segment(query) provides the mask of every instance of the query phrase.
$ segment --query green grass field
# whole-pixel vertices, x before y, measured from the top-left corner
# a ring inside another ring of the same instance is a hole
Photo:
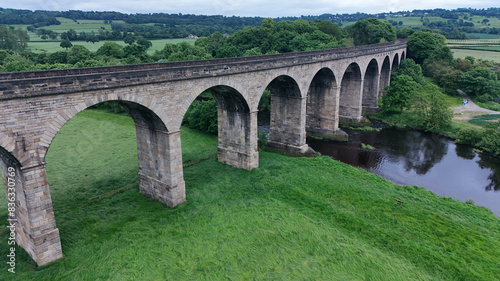
[[[51,145],[46,161],[55,217],[60,232],[64,258],[39,268],[20,247],[16,252],[16,275],[7,272],[7,264],[0,272],[0,280],[268,280],[499,280],[498,258],[500,253],[500,220],[488,210],[436,195],[419,187],[397,186],[375,175],[325,157],[296,158],[260,151],[260,167],[250,172],[216,162],[216,155],[183,168],[188,201],[172,209],[139,193],[137,181],[137,156],[134,125],[130,117],[91,109],[80,113],[64,126]],[[183,128],[182,134],[183,159],[191,162],[217,152],[217,137]],[[8,249],[6,228],[2,226],[0,233],[0,252],[4,259]],[[6,222],[6,205],[2,204],[0,216]]]

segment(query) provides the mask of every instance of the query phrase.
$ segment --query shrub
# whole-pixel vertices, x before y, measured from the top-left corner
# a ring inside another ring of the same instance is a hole
[[[194,101],[188,109],[184,117],[184,124],[190,128],[200,130],[200,131],[209,133],[216,134],[218,130],[217,111],[216,105],[216,101],[212,99],[213,100],[198,101]]]
[[[482,137],[482,135],[478,130],[469,128],[462,128],[457,134],[456,142],[459,143],[471,145],[475,146],[481,141]]]
[[[485,132],[484,132],[481,140],[478,144],[479,147],[484,150],[492,152],[496,154],[500,155],[500,121],[497,122],[492,124],[487,125],[486,128]]]

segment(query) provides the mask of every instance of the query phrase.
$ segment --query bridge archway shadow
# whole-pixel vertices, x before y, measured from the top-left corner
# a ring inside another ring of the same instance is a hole
[[[351,63],[347,68],[344,73],[342,79],[340,93],[340,97],[339,114],[340,122],[344,122],[353,120],[356,121],[361,121],[362,117],[362,96],[363,82],[361,74],[361,69],[357,63]]]
[[[365,74],[363,84],[363,91],[362,106],[365,111],[369,113],[374,112],[378,109],[378,97],[380,80],[379,66],[376,59],[372,59],[368,65]]]
[[[340,89],[337,84],[336,78],[332,70],[328,68],[322,68],[317,72],[312,80],[308,90],[307,99],[307,114],[306,127],[308,132],[316,136],[335,139],[335,138],[339,137],[338,119],[339,103],[339,91]]]
[[[386,56],[382,64],[380,75],[380,79],[379,94],[378,99],[380,100],[386,93],[385,89],[390,83],[391,69],[391,65],[389,56]]]
[[[294,78],[287,75],[280,75],[272,80],[266,87],[270,93],[270,118],[269,135],[267,145],[272,148],[294,154],[301,154],[309,152],[310,150],[306,143],[306,99],[302,94],[298,85]]]
[[[248,104],[244,97],[235,88],[224,85],[218,85],[209,88],[202,92],[192,103],[183,118],[183,122],[192,128],[210,132],[217,135],[218,140],[217,153],[217,158],[219,162],[240,168],[249,170],[258,167],[257,136],[256,126],[257,116],[256,112],[251,112]],[[188,161],[192,161],[196,157],[188,153],[189,157]]]
[[[392,64],[391,70],[394,70],[399,68],[400,61],[399,59],[399,55],[397,52],[394,56]]]

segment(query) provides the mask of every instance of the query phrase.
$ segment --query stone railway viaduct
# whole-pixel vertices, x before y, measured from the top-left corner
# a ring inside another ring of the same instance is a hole
[[[216,100],[218,108],[218,161],[240,168],[250,170],[258,167],[257,130],[258,104],[265,88],[271,91],[271,121],[268,145],[293,153],[307,153],[306,131],[328,137],[339,133],[339,120],[362,120],[362,109],[372,110],[377,108],[378,99],[389,82],[391,69],[397,68],[406,53],[406,41],[348,48],[248,57],[89,68],[9,73],[0,73],[0,156],[4,185],[7,189],[9,180],[15,173],[15,212],[11,218],[17,220],[15,224],[16,240],[40,266],[62,257],[59,231],[56,226],[45,166],[45,157],[52,141],[64,124],[79,112],[93,105],[106,101],[115,101],[124,107],[133,118],[136,129],[139,169],[140,193],[173,207],[185,201],[185,186],[182,167],[180,129],[184,114],[198,95],[209,90]],[[9,168],[16,171],[9,175]]]

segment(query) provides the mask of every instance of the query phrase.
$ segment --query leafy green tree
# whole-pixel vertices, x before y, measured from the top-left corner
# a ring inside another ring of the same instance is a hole
[[[11,50],[15,52],[20,52],[24,50],[27,46],[28,40],[29,42],[29,37],[26,31],[21,30],[17,29],[11,29],[4,26],[0,25],[0,49]]]
[[[124,55],[123,47],[115,42],[110,41],[106,41],[95,53],[99,56],[107,56],[116,58],[120,58],[124,57],[125,53]]]
[[[130,34],[128,34],[125,38],[124,36],[124,41],[125,43],[130,45],[134,44],[136,40],[135,40],[134,36],[133,36]]]
[[[487,95],[492,97],[496,97],[500,95],[500,83],[497,76],[494,72],[487,68],[483,67],[476,67],[464,73],[460,76],[459,85],[460,89],[464,91],[472,97],[477,97],[483,95]]]
[[[396,39],[396,28],[386,21],[381,21],[375,18],[369,18],[357,22],[353,25],[347,28],[350,35],[353,37],[355,45],[363,45],[372,44],[395,41]]]
[[[398,111],[402,112],[404,109],[409,107],[412,96],[414,96],[418,89],[418,83],[413,80],[411,76],[405,75],[401,75],[396,77],[392,80],[390,85],[386,88],[387,93],[382,99],[382,110],[387,111]]]
[[[203,37],[197,40],[196,39],[195,46],[197,46],[202,47],[214,57],[222,57],[222,55],[218,53],[218,50],[225,46],[227,42],[227,37],[222,34],[223,33],[218,32],[214,32],[214,33],[207,37]]]
[[[62,64],[66,64],[67,62],[67,60],[68,52],[64,51],[58,51],[48,55],[47,60],[46,58],[47,63],[51,64],[55,64],[57,63]]]
[[[92,55],[90,51],[88,49],[81,45],[73,45],[67,55],[67,62],[70,64],[76,64],[77,62],[81,62],[90,59]]]
[[[319,19],[312,21],[312,23],[311,24],[317,27],[319,31],[332,36],[336,38],[338,41],[342,40],[345,36],[345,31],[335,23],[332,22],[327,20],[320,20]]]
[[[414,92],[411,102],[411,108],[418,117],[418,127],[428,130],[439,130],[451,124],[452,114],[445,100],[445,97],[437,85],[429,83],[424,85],[421,90]]]
[[[209,100],[203,101],[194,101],[188,109],[184,117],[184,124],[190,128],[199,130],[205,132],[209,133],[216,134],[218,130],[217,112],[216,101],[213,99]]]
[[[421,30],[416,32],[415,32],[408,37],[408,56],[414,59],[416,63],[421,64],[428,58],[437,50],[441,48],[446,47],[446,38],[442,35],[433,32],[429,30]]]
[[[492,124],[488,124],[481,140],[478,144],[479,147],[485,150],[495,153],[495,154],[500,155],[500,121],[497,122]]]
[[[135,42],[139,45],[143,46],[146,50],[150,48],[152,46],[152,42],[148,40],[143,37],[141,37]]]
[[[397,30],[397,38],[405,39],[409,37],[409,36],[415,32],[415,30],[409,27],[404,27]]]
[[[67,50],[73,46],[73,44],[68,40],[64,40],[60,43],[60,47],[65,48]]]
[[[422,68],[420,65],[416,64],[414,60],[412,59],[407,59],[401,61],[399,68],[391,72],[393,78],[394,77],[401,75],[407,75],[411,77],[414,81],[421,85],[425,84],[424,83],[424,77],[422,72]]]

